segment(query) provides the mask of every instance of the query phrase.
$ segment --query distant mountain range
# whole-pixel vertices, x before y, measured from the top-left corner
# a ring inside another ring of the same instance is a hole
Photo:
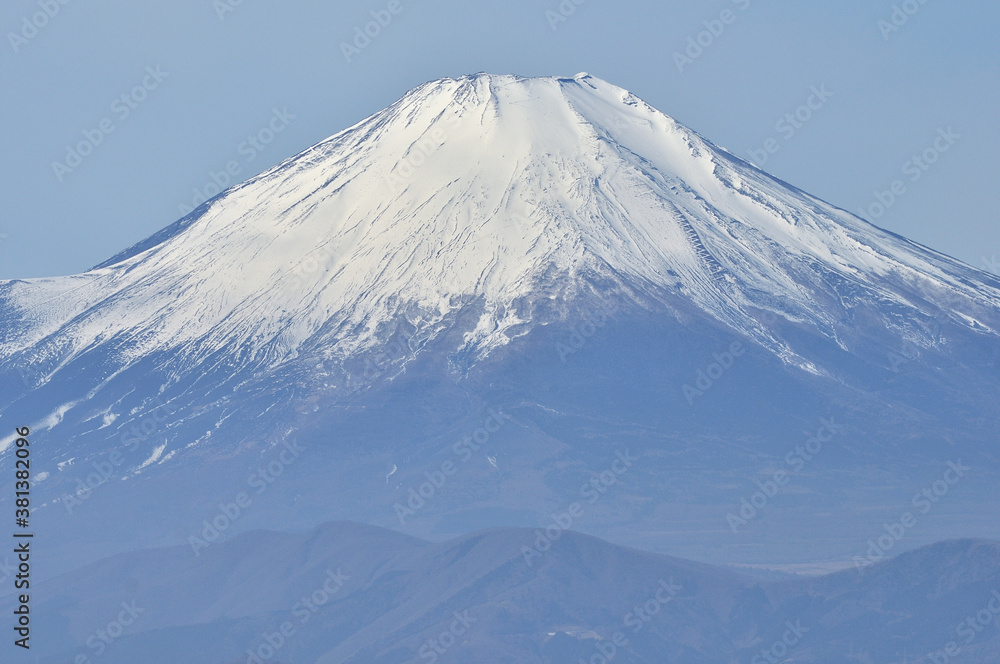
[[[528,529],[493,529],[435,544],[371,526],[336,521],[299,535],[255,530],[212,547],[196,558],[187,546],[152,549],[109,558],[54,579],[34,591],[39,664],[73,662],[78,655],[109,664],[234,664],[254,661],[401,664],[405,662],[549,663],[574,664],[578,662],[729,664],[771,662],[863,662],[924,664],[954,641],[961,655],[947,660],[967,664],[992,664],[1000,648],[1000,541],[957,540],[926,547],[877,564],[862,573],[854,569],[818,577],[763,582],[725,569],[616,546],[578,533],[562,532],[543,553],[526,555],[539,542],[539,533]],[[9,596],[0,601],[5,614],[11,604]]]

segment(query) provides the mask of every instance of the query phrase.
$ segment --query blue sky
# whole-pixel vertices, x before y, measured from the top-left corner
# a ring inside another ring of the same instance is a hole
[[[572,75],[583,70],[626,88],[738,156],[755,160],[776,176],[893,231],[982,268],[995,270],[1000,251],[1000,217],[992,200],[996,189],[1000,137],[995,126],[1000,97],[1000,6],[987,1],[853,0],[836,3],[748,0],[613,2],[602,0],[513,0],[499,4],[448,0],[381,0],[341,3],[186,0],[154,4],[113,1],[15,0],[0,8],[0,73],[3,77],[0,242],[0,279],[80,273],[177,219],[185,208],[214,191],[215,182],[241,181],[375,112],[426,80],[481,71],[530,75]],[[367,26],[377,36],[344,49],[369,22],[381,18],[383,25]],[[69,155],[82,142],[84,155]]]

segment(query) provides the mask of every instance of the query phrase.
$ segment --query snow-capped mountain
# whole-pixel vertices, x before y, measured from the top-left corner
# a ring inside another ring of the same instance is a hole
[[[911,440],[913,467],[925,470],[948,446],[977,453],[983,475],[996,475],[995,454],[982,446],[992,428],[1000,325],[1000,280],[866,222],[755,169],[622,89],[583,73],[571,79],[477,75],[422,84],[391,106],[206,203],[170,227],[81,275],[0,283],[0,373],[5,378],[3,411],[49,439],[49,509],[58,512],[78,481],[162,407],[170,413],[136,434],[144,451],[126,454],[93,495],[107,502],[156,490],[177,493],[193,511],[176,510],[170,537],[148,523],[147,540],[177,539],[211,515],[203,506],[241,486],[246,470],[287,440],[326,441],[302,475],[273,491],[301,507],[301,527],[316,517],[346,516],[393,524],[394,508],[428,468],[438,467],[444,439],[479,426],[489,405],[505,409],[518,430],[504,429],[476,459],[490,462],[454,483],[467,488],[427,510],[448,533],[469,528],[453,515],[470,506],[506,509],[502,522],[545,511],[575,494],[577,476],[624,440],[642,451],[644,475],[634,500],[622,496],[614,509],[661,524],[702,493],[728,491],[739,505],[740,479],[780,463],[792,434],[838,412],[849,418],[850,442],[822,460],[844,474],[836,493],[886,471],[889,448]],[[720,473],[716,487],[665,485],[664,474],[707,466]],[[278,522],[285,507],[256,511],[246,525]],[[898,469],[893,481],[905,488],[923,474]],[[702,515],[725,531],[724,509]]]
[[[403,312],[426,335],[465,299],[481,299],[482,314],[464,343],[481,356],[523,331],[535,300],[573,298],[588,277],[621,280],[635,289],[676,292],[719,321],[762,342],[785,346],[758,322],[762,309],[815,328],[837,340],[848,335],[841,314],[870,306],[886,312],[886,325],[904,335],[907,324],[949,309],[955,322],[992,334],[1000,290],[977,271],[883,231],[768,176],[729,155],[622,89],[583,74],[571,79],[481,75],[426,83],[383,111],[220,196],[171,228],[80,276],[5,283],[4,301],[23,321],[4,330],[3,360],[47,361],[59,366],[113,339],[129,339],[114,361],[122,367],[152,351],[176,350],[188,369],[220,349],[240,347],[254,368],[272,368],[318,337],[333,352],[345,356],[378,342],[376,330]]]

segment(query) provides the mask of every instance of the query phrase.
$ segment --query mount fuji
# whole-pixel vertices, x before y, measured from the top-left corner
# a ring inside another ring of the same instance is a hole
[[[419,85],[391,106],[205,203],[186,217],[81,275],[0,282],[0,414],[9,425],[31,427],[38,526],[61,534],[38,554],[51,576],[120,552],[184,544],[195,555],[251,528],[305,532],[326,521],[351,519],[439,542],[485,528],[546,528],[576,508],[570,528],[641,549],[720,564],[849,566],[948,538],[1000,538],[996,404],[1000,401],[1000,279],[880,228],[756,169],[622,89],[591,76],[540,78],[480,74]],[[3,433],[0,466],[12,478],[14,434]]]

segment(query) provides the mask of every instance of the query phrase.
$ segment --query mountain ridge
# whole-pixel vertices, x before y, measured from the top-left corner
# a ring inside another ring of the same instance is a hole
[[[46,636],[39,654],[41,663],[62,661],[90,645],[88,638],[124,605],[133,607],[136,622],[100,654],[108,662],[183,660],[198,664],[266,655],[269,642],[278,661],[403,662],[437,653],[439,661],[522,662],[574,661],[615,646],[615,660],[639,664],[667,656],[692,662],[750,662],[762,652],[771,652],[792,624],[797,635],[783,646],[801,662],[820,662],[867,650],[878,661],[901,662],[903,637],[911,655],[941,647],[950,637],[938,624],[953,625],[988,601],[990,583],[1000,583],[1000,541],[944,541],[880,563],[879,584],[854,571],[765,583],[710,565],[622,547],[568,530],[530,566],[516,550],[537,536],[531,529],[501,527],[437,543],[409,539],[387,530],[350,522],[335,522],[296,535],[277,531],[248,533],[220,542],[202,557],[178,548],[145,550],[90,564],[41,585],[35,592],[38,631]],[[458,616],[466,618],[454,645],[437,650],[432,643]],[[982,655],[962,661],[986,664],[1000,636],[983,634],[976,645]],[[909,601],[908,612],[900,612],[900,600]],[[936,582],[944,576],[953,579],[946,587]],[[879,629],[855,630],[860,622]],[[903,558],[922,558],[917,566]]]

